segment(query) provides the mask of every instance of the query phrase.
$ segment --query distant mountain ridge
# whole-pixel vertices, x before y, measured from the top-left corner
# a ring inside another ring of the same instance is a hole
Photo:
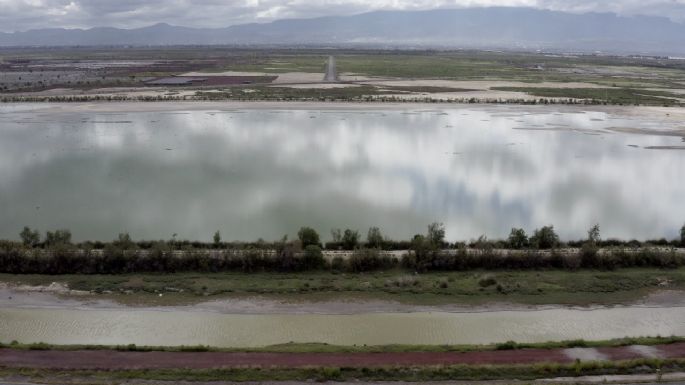
[[[423,11],[379,11],[349,16],[331,16],[308,19],[286,19],[263,24],[252,23],[220,28],[196,28],[172,26],[164,23],[138,29],[123,29],[104,27],[88,29],[42,29],[11,33],[0,33],[0,46],[24,46],[173,45],[229,45],[256,44],[279,45],[378,45],[451,47],[456,48],[541,49],[656,54],[685,54],[685,24],[673,22],[667,18],[646,16],[625,17],[609,13],[590,13],[578,14],[529,8],[505,7],[487,7],[482,8],[446,9]]]

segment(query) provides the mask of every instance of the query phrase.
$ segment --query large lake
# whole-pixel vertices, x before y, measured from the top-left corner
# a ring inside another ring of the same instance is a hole
[[[365,233],[368,226],[378,226],[390,237],[407,239],[433,221],[445,222],[449,240],[466,239],[484,234],[492,238],[506,236],[513,226],[529,229],[553,223],[563,238],[581,238],[592,224],[600,223],[604,237],[638,238],[675,237],[685,218],[685,150],[650,148],[684,146],[683,137],[636,134],[637,130],[683,129],[683,122],[624,116],[583,108],[486,106],[440,107],[430,110],[413,107],[372,110],[337,109],[315,110],[262,109],[112,113],[53,111],[30,105],[0,105],[0,238],[15,238],[24,225],[42,229],[71,228],[75,239],[111,239],[125,230],[136,239],[180,238],[209,240],[216,229],[228,240],[276,239],[305,225],[316,227],[327,238],[330,229],[351,227]]]

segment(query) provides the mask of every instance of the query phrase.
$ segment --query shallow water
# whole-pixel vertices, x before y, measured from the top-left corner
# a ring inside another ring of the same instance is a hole
[[[24,343],[41,342],[56,344],[131,344],[154,346],[207,345],[222,347],[254,347],[293,342],[315,342],[342,345],[429,344],[480,344],[497,343],[512,340],[519,342],[543,342],[573,339],[600,340],[625,337],[685,335],[685,308],[642,308],[632,307],[591,310],[559,309],[532,311],[502,311],[478,313],[392,313],[343,315],[285,314],[244,315],[175,311],[38,309],[0,309],[0,342],[16,340]]]
[[[31,112],[31,105],[2,105],[0,115],[0,238],[15,238],[25,224],[43,230],[69,228],[77,239],[110,239],[127,230],[135,239],[179,238],[209,240],[218,228],[226,240],[276,239],[305,225],[316,227],[326,240],[331,228],[357,228],[364,234],[368,226],[379,226],[388,237],[407,239],[433,221],[445,222],[449,240],[466,239],[485,234],[492,238],[505,237],[513,226],[531,229],[553,223],[564,238],[580,238],[592,224],[600,223],[604,237],[630,238],[675,237],[685,217],[685,151],[645,149],[649,147],[683,146],[683,138],[611,132],[610,127],[659,129],[674,128],[672,123],[616,116],[602,112],[558,107],[470,106],[421,110],[408,106],[406,110],[256,110],[129,113]]]

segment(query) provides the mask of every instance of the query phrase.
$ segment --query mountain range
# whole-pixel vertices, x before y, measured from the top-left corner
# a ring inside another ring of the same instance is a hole
[[[0,46],[83,46],[122,45],[145,46],[184,45],[336,45],[401,47],[468,48],[530,50],[562,50],[567,51],[677,55],[685,54],[685,24],[672,21],[668,18],[647,16],[622,16],[610,13],[584,13],[580,14],[518,7],[486,7],[480,8],[446,9],[422,11],[379,11],[349,16],[331,16],[306,19],[287,19],[261,24],[256,23],[236,25],[223,28],[194,28],[175,26],[162,23],[143,28],[125,29],[102,27],[87,29],[72,29],[52,28],[0,34]]]

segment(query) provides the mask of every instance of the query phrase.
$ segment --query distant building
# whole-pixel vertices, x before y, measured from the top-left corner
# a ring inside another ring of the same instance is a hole
[[[324,78],[324,82],[338,82],[338,78],[335,58],[332,56],[330,56],[327,63],[326,68],[326,72]]]

